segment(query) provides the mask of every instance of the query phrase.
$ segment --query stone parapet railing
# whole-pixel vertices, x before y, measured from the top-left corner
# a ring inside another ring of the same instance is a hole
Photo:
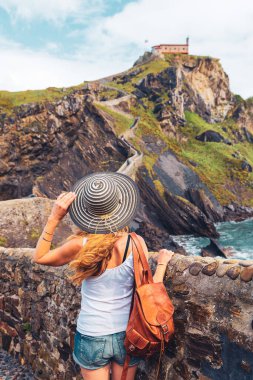
[[[168,266],[164,282],[175,308],[175,336],[166,349],[162,359],[159,380],[189,380],[196,379],[253,380],[253,332],[252,328],[253,312],[253,295],[252,262],[224,260],[210,258],[190,257],[175,254]],[[67,266],[57,268],[36,264],[31,261],[33,249],[25,248],[0,248],[0,261],[1,265],[0,276],[1,287],[0,306],[0,343],[3,349],[19,358],[20,362],[31,364],[36,379],[81,380],[79,368],[72,360],[73,341],[76,325],[76,320],[80,307],[80,288],[72,285],[67,278],[69,271]],[[156,356],[140,363],[136,379],[155,379],[158,358]],[[155,254],[150,254],[150,263],[153,271],[155,267]]]
[[[123,145],[125,145],[126,149],[128,149],[131,155],[121,166],[116,172],[121,173],[129,176],[130,177],[134,178],[137,170],[140,165],[142,164],[143,158],[143,154],[140,150],[139,152],[123,135],[120,137]],[[134,129],[137,128],[138,124],[140,120],[140,117],[136,117],[131,127],[130,128],[133,134]]]

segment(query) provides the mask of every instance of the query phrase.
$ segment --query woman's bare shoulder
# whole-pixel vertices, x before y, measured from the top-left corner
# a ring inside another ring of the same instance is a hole
[[[146,246],[146,244],[145,240],[141,235],[137,235],[142,245]]]

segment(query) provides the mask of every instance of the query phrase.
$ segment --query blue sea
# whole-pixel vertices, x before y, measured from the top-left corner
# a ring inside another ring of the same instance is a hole
[[[223,247],[232,247],[231,257],[242,259],[253,259],[253,218],[250,218],[243,221],[237,222],[233,221],[227,222],[223,222],[215,223],[215,227],[220,234],[220,236],[217,240],[219,244]],[[186,249],[187,252],[193,255],[200,255],[200,249],[210,243],[209,238],[203,237],[196,237],[193,235],[171,235],[174,241],[175,241]]]

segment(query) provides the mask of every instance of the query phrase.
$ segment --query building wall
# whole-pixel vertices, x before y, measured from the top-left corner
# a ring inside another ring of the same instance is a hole
[[[165,45],[158,45],[153,47],[153,52],[160,54],[188,54],[188,45],[179,45],[181,44],[175,45],[169,45],[163,44]]]

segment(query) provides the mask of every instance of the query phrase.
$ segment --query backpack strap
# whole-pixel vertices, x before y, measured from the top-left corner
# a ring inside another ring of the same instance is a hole
[[[134,243],[135,247],[135,250],[132,251],[137,253],[134,254],[138,256],[138,261],[141,262],[141,263],[143,270],[146,284],[147,283],[153,283],[153,277],[147,260],[141,244],[139,239],[136,233],[135,232],[131,232],[130,234]],[[137,260],[134,261],[136,261],[136,265],[134,265],[135,274],[136,276],[137,272],[140,272],[140,269],[138,269]],[[138,288],[139,285],[136,284]]]
[[[126,380],[127,378],[127,376],[129,364],[131,357],[129,354],[126,354],[125,362],[124,363],[123,370],[121,376],[121,380]]]
[[[123,258],[122,263],[125,261],[127,253],[129,247],[130,239],[131,238],[129,234],[127,240],[127,241],[124,254]]]
[[[136,247],[133,243],[134,240],[131,235],[132,241],[132,245],[133,261],[134,271],[135,287],[138,288],[142,285],[143,281],[144,273],[142,266],[141,264],[140,266],[140,260],[138,252]]]
[[[161,362],[161,358],[164,351],[164,336],[165,335],[161,334],[161,345],[159,357],[159,361],[157,367],[156,380],[159,380],[159,375]]]

